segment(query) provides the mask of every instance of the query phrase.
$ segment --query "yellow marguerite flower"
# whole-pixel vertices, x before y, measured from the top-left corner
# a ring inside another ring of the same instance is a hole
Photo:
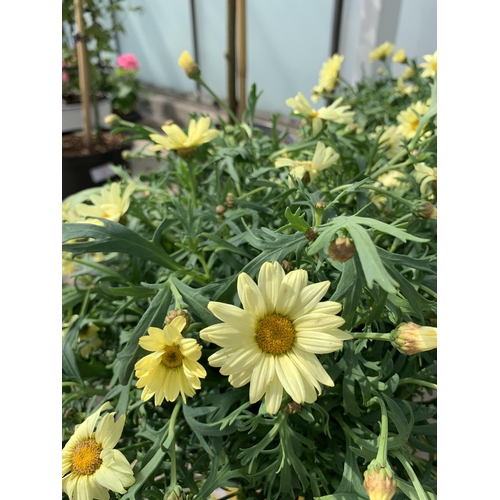
[[[120,439],[126,416],[122,414],[115,423],[114,417],[116,412],[108,413],[101,417],[94,433],[94,431],[101,412],[111,407],[110,403],[106,402],[80,425],[75,426],[75,431],[62,450],[62,488],[71,500],[109,500],[109,490],[122,494],[126,493],[125,489],[134,484],[135,480],[130,464],[122,453],[114,448]]]
[[[426,113],[430,105],[422,102],[421,100],[409,106],[406,110],[401,111],[397,117],[397,121],[400,123],[398,127],[398,133],[408,140],[411,140],[415,135],[420,122],[420,117]]]
[[[310,182],[313,182],[319,172],[335,164],[339,158],[339,155],[330,147],[325,147],[324,143],[318,141],[313,157],[311,161],[299,161],[286,158],[280,158],[275,161],[275,168],[290,166],[290,175],[293,177],[303,179],[307,173]],[[290,179],[289,186],[294,186]]]
[[[392,61],[403,64],[407,62],[407,57],[404,49],[399,49],[394,55],[392,59]]]
[[[407,191],[409,187],[409,184],[403,182],[406,178],[405,174],[398,170],[392,170],[380,175],[377,179],[375,186],[379,187],[392,188],[404,188],[403,191]],[[370,200],[380,209],[386,204],[387,200],[386,196],[370,189]]]
[[[437,72],[437,50],[431,55],[424,55],[423,57],[426,62],[420,64],[419,67],[425,70],[421,74],[422,78],[434,77]]]
[[[311,122],[314,136],[322,129],[322,120],[331,121],[336,123],[345,124],[351,123],[353,120],[354,112],[350,111],[350,106],[340,106],[343,99],[341,96],[328,107],[323,107],[318,110],[314,110],[305,96],[300,92],[293,98],[289,98],[284,102],[293,109],[293,114],[302,116]]]
[[[74,271],[74,270],[78,268],[72,259],[72,253],[70,252],[64,252],[63,250],[62,255],[62,275],[65,276],[70,276]]]
[[[191,56],[188,51],[184,51],[179,58],[178,62],[179,66],[183,69],[188,77],[192,79],[197,79],[200,75],[200,71],[198,66]]]
[[[342,349],[344,340],[352,339],[351,335],[339,329],[345,320],[336,315],[341,309],[341,304],[330,301],[319,302],[331,285],[329,281],[308,285],[308,276],[306,270],[294,270],[286,274],[278,262],[266,262],[261,266],[257,285],[245,272],[238,275],[237,290],[243,309],[229,304],[209,301],[208,308],[222,322],[203,329],[199,334],[202,339],[218,345],[223,348],[208,358],[210,365],[220,368],[221,375],[229,375],[229,383],[237,388],[250,383],[249,400],[253,404],[265,397],[265,405],[267,413],[276,414],[280,408],[284,389],[296,403],[313,403],[321,392],[321,384],[333,387],[334,383],[316,356]]]
[[[79,351],[82,358],[87,359],[93,351],[102,345],[102,341],[98,334],[101,329],[91,322],[86,325],[80,330],[78,338],[78,342],[82,342],[85,344],[80,347]]]
[[[90,196],[90,200],[93,205],[89,205],[84,203],[80,203],[76,205],[76,211],[78,215],[85,217],[98,217],[118,222],[122,216],[126,213],[129,207],[131,194],[136,189],[136,183],[130,182],[127,186],[123,194],[121,194],[120,183],[115,182],[108,185],[103,186],[99,193]],[[99,220],[94,222],[102,224]]]
[[[164,399],[168,401],[175,401],[180,393],[185,404],[186,396],[193,397],[196,390],[201,389],[200,378],[206,378],[206,371],[197,361],[201,356],[201,346],[193,338],[183,338],[181,333],[186,323],[186,319],[182,316],[177,316],[162,329],[155,327],[148,327],[148,334],[139,339],[139,345],[144,349],[151,352],[136,363],[134,368],[138,379],[136,388],[144,388],[141,395],[141,400],[146,401],[155,396],[155,405],[161,405]]]
[[[335,88],[338,78],[341,65],[345,57],[339,54],[335,54],[323,64],[319,74],[318,86],[313,87],[313,94],[311,98],[315,103],[319,98],[318,94],[327,91],[331,92]]]
[[[402,141],[402,137],[398,131],[397,127],[394,125],[390,125],[392,126],[387,127],[379,139],[379,143],[384,145],[387,149],[385,154],[388,159],[392,158],[402,151],[403,147]],[[377,133],[380,129],[380,127],[376,127]]]
[[[390,55],[393,51],[395,47],[391,42],[386,41],[376,48],[369,53],[369,60],[372,61],[379,60],[383,60]]]
[[[409,66],[405,68],[405,69],[401,74],[399,77],[399,79],[403,80],[407,80],[413,77],[414,73],[414,70],[412,66]]]
[[[418,163],[414,165],[415,171],[414,176],[416,180],[420,185],[420,191],[422,196],[428,196],[434,190],[433,185],[437,187],[437,168],[432,168],[427,166],[423,163]]]
[[[209,129],[212,120],[208,117],[201,117],[198,121],[191,119],[189,123],[187,136],[184,132],[177,124],[165,125],[161,127],[167,136],[163,136],[158,134],[151,134],[150,137],[156,144],[149,148],[153,151],[158,151],[162,149],[169,150],[175,150],[180,153],[194,152],[197,146],[211,141],[218,136],[219,132],[214,129]]]

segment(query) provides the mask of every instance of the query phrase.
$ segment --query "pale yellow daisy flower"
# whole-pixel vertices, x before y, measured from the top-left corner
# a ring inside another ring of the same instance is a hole
[[[401,111],[397,117],[397,121],[399,122],[398,133],[408,140],[411,140],[415,135],[420,122],[420,117],[426,113],[430,105],[422,102],[421,100],[409,106],[406,110]]]
[[[313,131],[313,135],[315,135],[321,130],[322,124],[322,120],[343,124],[347,124],[353,121],[354,112],[350,111],[350,106],[341,106],[342,98],[339,98],[328,107],[323,107],[318,110],[314,110],[305,96],[300,91],[298,94],[293,98],[288,98],[285,102],[288,106],[292,108],[294,114],[302,116],[311,122]]]
[[[313,157],[311,161],[299,161],[286,158],[280,158],[275,161],[275,167],[290,167],[290,175],[293,177],[303,179],[305,175],[311,183],[313,182],[319,172],[337,163],[339,156],[332,147],[325,147],[324,143],[318,141]],[[290,187],[294,186],[290,179]]]
[[[238,275],[237,290],[243,309],[229,304],[209,301],[208,308],[222,322],[203,329],[199,334],[202,339],[219,345],[222,349],[209,357],[208,362],[215,367],[220,367],[221,375],[229,375],[229,383],[235,387],[240,387],[249,383],[249,403],[255,403],[265,397],[266,411],[271,414],[277,413],[281,405],[284,389],[298,404],[315,402],[322,390],[321,384],[333,387],[334,383],[315,355],[330,353],[343,348],[343,340],[353,339],[351,335],[339,329],[345,321],[336,314],[341,310],[341,304],[330,301],[319,302],[331,285],[329,281],[308,285],[308,276],[306,270],[294,270],[286,274],[278,262],[266,262],[261,266],[257,285],[245,272]]]
[[[155,327],[148,327],[148,334],[139,339],[139,345],[144,349],[151,352],[136,363],[134,368],[138,379],[137,388],[144,388],[141,394],[141,400],[146,401],[155,395],[155,405],[161,405],[164,400],[174,402],[180,394],[185,404],[187,396],[192,397],[201,386],[199,378],[206,378],[206,372],[202,365],[197,362],[201,355],[201,347],[193,338],[183,338],[181,333],[186,324],[186,319],[182,316],[177,316],[162,329]]]
[[[392,61],[403,64],[407,62],[407,57],[404,49],[399,49],[394,55],[392,59]]]
[[[114,448],[120,439],[125,421],[125,415],[121,415],[115,423],[114,417],[116,412],[108,413],[101,417],[99,423],[97,424],[101,412],[111,407],[110,403],[106,402],[80,425],[75,426],[75,431],[62,450],[62,488],[71,500],[109,500],[109,490],[122,494],[126,493],[126,489],[135,483],[135,479],[130,464],[122,453]]]
[[[210,129],[211,121],[210,117],[203,117],[198,120],[191,119],[188,126],[188,131],[187,135],[177,124],[165,125],[161,127],[167,136],[163,136],[158,134],[151,134],[150,137],[156,144],[149,147],[153,151],[158,151],[163,149],[168,150],[176,150],[179,154],[188,156],[196,150],[197,146],[210,142],[218,136],[219,132],[214,129]]]
[[[72,259],[72,253],[70,252],[64,252],[63,250],[62,255],[62,275],[65,276],[71,276],[72,273],[78,268]]]
[[[414,75],[414,70],[412,66],[409,66],[405,68],[405,69],[401,74],[399,77],[399,79],[403,80],[407,80],[413,77]]]
[[[91,353],[102,345],[102,341],[98,334],[101,329],[91,322],[86,325],[80,330],[78,338],[78,342],[82,342],[83,344],[79,349],[80,354],[85,360],[89,357]]]
[[[424,55],[423,58],[427,61],[418,66],[424,70],[421,75],[423,78],[434,77],[437,72],[437,50],[431,55]]]
[[[369,53],[369,61],[381,60],[385,60],[393,51],[395,47],[391,42],[386,41],[376,48]]]
[[[432,168],[427,166],[423,163],[418,163],[414,165],[416,172],[414,172],[414,176],[416,180],[420,185],[420,191],[422,196],[428,196],[434,190],[433,186],[437,186],[437,168]]]
[[[379,139],[379,143],[384,145],[387,149],[385,153],[385,156],[390,159],[400,153],[403,149],[402,137],[398,131],[397,127],[394,125],[390,125],[392,126],[387,127]],[[375,128],[377,132],[381,129],[379,126]]]
[[[136,184],[132,182],[129,183],[123,193],[121,193],[121,187],[120,183],[115,182],[108,185],[103,186],[99,193],[91,195],[89,198],[93,205],[82,203],[76,204],[76,211],[78,215],[86,217],[97,217],[107,219],[116,222],[126,213],[130,205],[130,201],[131,195],[136,188]],[[101,224],[100,221],[94,221]]]
[[[315,86],[311,98],[316,103],[319,97],[317,94],[321,93],[325,91],[331,92],[335,88],[339,75],[340,68],[345,56],[335,54],[323,64],[319,74],[318,86]]]

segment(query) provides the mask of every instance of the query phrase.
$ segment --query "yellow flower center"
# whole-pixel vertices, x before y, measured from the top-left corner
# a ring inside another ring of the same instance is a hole
[[[96,472],[101,465],[102,461],[100,454],[102,450],[102,446],[93,439],[89,439],[79,443],[76,447],[72,457],[72,471],[79,475],[90,475]]]
[[[171,346],[166,346],[164,352],[161,359],[163,364],[168,368],[176,368],[182,366],[182,361],[184,357],[181,353],[180,348],[176,345]]]
[[[416,132],[417,128],[418,130],[419,123],[419,119],[417,118],[416,120],[412,121],[411,125],[411,129]]]
[[[433,63],[432,64],[431,66],[434,71],[437,71],[437,61]]]
[[[272,314],[264,317],[258,324],[256,331],[256,337],[257,343],[262,351],[275,355],[280,355],[285,353],[292,347],[295,336],[295,331],[291,322],[288,318],[278,314]]]

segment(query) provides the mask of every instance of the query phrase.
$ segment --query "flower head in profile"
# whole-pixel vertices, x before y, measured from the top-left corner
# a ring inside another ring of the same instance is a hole
[[[290,167],[290,176],[313,182],[319,172],[337,163],[339,156],[332,147],[325,147],[324,143],[318,141],[312,160],[308,161],[299,161],[286,158],[280,158],[275,161],[275,167]],[[293,182],[290,181],[290,186],[293,187]]]
[[[200,76],[200,71],[198,66],[191,56],[188,51],[184,51],[179,58],[178,63],[180,67],[184,70],[188,78],[197,80]]]
[[[130,71],[139,71],[139,64],[137,59],[135,55],[131,53],[125,53],[127,54],[122,54],[117,58],[116,62],[116,66],[125,70]]]
[[[397,126],[391,125],[385,129],[379,139],[379,143],[383,144],[384,148],[387,148],[385,152],[385,156],[390,159],[400,153],[403,149],[402,137],[398,131]],[[377,126],[376,130],[377,132],[381,129]]]
[[[407,62],[407,57],[404,49],[399,49],[393,56],[392,61],[395,62],[399,63],[404,64]]]
[[[121,193],[121,187],[120,183],[115,182],[108,185],[103,186],[99,193],[90,196],[91,205],[83,203],[77,204],[75,208],[78,215],[85,217],[97,217],[107,219],[116,222],[126,213],[130,205],[130,199],[132,194],[136,187],[136,184],[132,182],[128,183],[123,193]]]
[[[206,378],[206,370],[196,361],[200,360],[202,347],[192,338],[183,338],[181,333],[186,325],[186,319],[182,316],[177,316],[162,329],[155,327],[148,327],[148,334],[139,339],[139,345],[144,349],[151,352],[136,363],[134,368],[138,379],[136,386],[140,388],[144,388],[141,394],[141,400],[146,401],[154,396],[154,405],[161,405],[164,399],[171,402],[176,400],[179,393],[186,404],[186,396],[193,397],[196,390],[201,389],[200,378]]]
[[[325,91],[329,92],[333,91],[337,83],[341,65],[345,57],[339,54],[335,54],[325,62],[324,62],[320,71],[318,85],[313,88],[313,93],[312,97],[313,102],[317,102],[321,93]]]
[[[223,348],[208,358],[210,365],[220,368],[221,374],[229,376],[229,383],[235,387],[240,387],[250,383],[249,394],[250,403],[255,403],[265,397],[265,405],[267,413],[276,414],[280,408],[284,389],[297,404],[314,402],[321,391],[321,385],[334,386],[333,381],[319,361],[316,354],[330,353],[343,348],[343,340],[352,339],[351,335],[338,329],[345,321],[336,314],[341,310],[341,305],[331,301],[319,302],[330,286],[329,280],[309,285],[306,270],[293,270],[286,274],[278,262],[266,262],[261,266],[257,284],[245,273],[239,273],[237,285],[238,294],[243,308],[219,302],[209,302],[208,309],[223,322],[203,329],[199,334],[202,339],[216,344]]]
[[[412,322],[407,323],[401,323],[392,333],[392,345],[397,349],[404,354],[410,355],[432,350],[437,348],[437,328],[433,327],[421,326]]]
[[[415,170],[414,175],[416,182],[420,184],[420,189],[421,195],[425,197],[427,196],[437,189],[437,168],[433,167],[429,167],[423,163],[418,163],[414,165]]]
[[[424,70],[421,75],[424,78],[435,77],[437,70],[437,50],[431,55],[423,55],[425,62],[418,66]]]
[[[323,120],[343,124],[352,123],[354,114],[349,106],[341,106],[342,97],[338,98],[334,103],[327,107],[323,107],[318,110],[314,110],[305,96],[300,92],[293,98],[289,98],[284,102],[293,109],[292,113],[296,115],[300,115],[312,123],[313,135],[315,135],[321,130]]]
[[[427,112],[429,105],[421,101],[418,101],[407,108],[407,109],[400,112],[396,118],[399,123],[397,131],[401,135],[408,140],[410,140],[415,136],[420,122],[420,118]]]
[[[381,60],[385,60],[394,50],[394,44],[390,43],[391,42],[386,41],[376,48],[369,53],[369,61]]]
[[[122,494],[126,493],[126,489],[135,483],[135,479],[130,464],[122,453],[114,448],[120,439],[125,421],[125,415],[121,415],[115,422],[115,412],[107,413],[100,418],[100,413],[111,407],[110,403],[106,402],[80,425],[76,426],[75,431],[62,450],[62,488],[71,500],[87,500],[92,499],[105,500],[109,499],[109,490]]]
[[[175,150],[182,156],[188,156],[195,151],[198,146],[210,142],[218,136],[219,132],[214,129],[210,129],[211,121],[209,117],[203,117],[198,120],[191,119],[189,123],[187,135],[178,125],[174,124],[165,125],[161,127],[167,136],[156,134],[151,134],[150,137],[156,144],[149,148],[153,151],[159,151],[163,149],[167,150]]]

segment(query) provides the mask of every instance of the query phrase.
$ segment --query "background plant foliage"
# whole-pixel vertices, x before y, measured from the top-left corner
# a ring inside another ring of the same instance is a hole
[[[389,420],[388,459],[396,475],[398,490],[394,499],[436,499],[436,349],[407,357],[383,337],[403,321],[436,326],[436,220],[422,218],[422,202],[438,202],[435,189],[424,196],[414,174],[418,162],[436,168],[436,84],[420,79],[416,71],[416,92],[401,92],[390,74],[362,82],[355,89],[344,87],[336,90],[353,109],[355,126],[324,122],[322,131],[314,138],[309,124],[304,122],[292,145],[284,145],[288,132],[277,129],[277,115],[270,135],[252,124],[258,93],[253,85],[242,123],[231,124],[218,117],[219,138],[196,149],[196,155],[187,161],[173,152],[139,153],[159,157],[161,164],[157,172],[139,175],[127,214],[118,222],[102,219],[103,225],[63,222],[63,251],[72,253],[74,270],[63,288],[63,323],[67,326],[63,341],[63,444],[76,426],[103,401],[110,401],[117,412],[128,416],[119,447],[133,465],[136,482],[122,498],[163,499],[168,487],[179,483],[188,498],[206,499],[216,487],[234,486],[245,499],[314,498],[341,500],[368,498],[361,475],[378,451],[381,416],[381,405],[371,404],[374,397],[385,403]],[[262,404],[249,404],[247,386],[236,389],[206,361],[217,347],[199,339],[199,330],[218,321],[205,306],[212,300],[240,305],[236,289],[237,275],[244,271],[254,279],[263,262],[286,260],[295,269],[306,269],[311,283],[328,280],[332,283],[325,299],[343,303],[344,330],[354,334],[354,340],[344,342],[344,350],[318,357],[336,385],[326,389],[314,404],[293,405],[287,395],[281,411],[271,417]],[[150,326],[162,327],[168,311],[186,308],[192,320],[185,336],[196,338],[203,347],[201,362],[209,373],[196,394],[172,419],[175,403],[142,403],[133,370],[134,364],[145,353],[137,342]],[[403,141],[400,153],[388,159],[387,144],[379,140],[384,129],[396,123],[397,114],[417,100],[429,100],[431,104],[412,141]],[[337,164],[321,172],[312,184],[295,178],[289,185],[287,168],[274,168],[276,158],[310,159],[319,139],[340,154]],[[339,236],[351,237],[357,251],[344,263],[332,261],[327,248]],[[91,323],[97,326],[102,343],[83,358],[81,330]],[[128,132],[131,140],[157,133],[141,125],[119,121],[113,132]],[[379,176],[394,169],[403,174],[399,186],[383,186]],[[86,199],[98,188],[77,194],[66,201],[66,208]],[[133,181],[127,172],[117,167],[113,170],[127,183]],[[404,182],[404,195],[398,194]]]

